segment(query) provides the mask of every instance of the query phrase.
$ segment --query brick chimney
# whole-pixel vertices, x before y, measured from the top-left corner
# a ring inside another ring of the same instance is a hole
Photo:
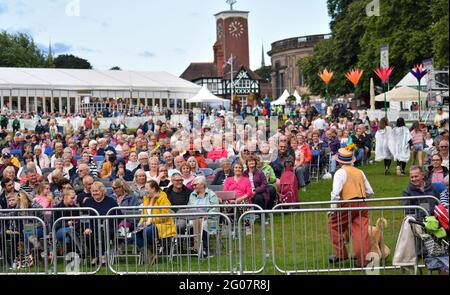
[[[223,52],[222,45],[218,40],[214,45],[213,47],[214,53],[214,63],[216,66],[217,72],[217,76],[222,78],[223,74],[224,56]]]

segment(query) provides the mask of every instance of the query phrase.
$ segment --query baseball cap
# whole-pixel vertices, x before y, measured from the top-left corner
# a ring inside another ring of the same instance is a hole
[[[176,174],[182,175],[180,171],[176,169],[170,169],[168,172],[168,176],[171,177]]]

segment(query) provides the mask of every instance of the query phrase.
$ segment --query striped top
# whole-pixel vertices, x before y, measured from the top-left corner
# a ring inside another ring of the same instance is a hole
[[[411,135],[411,139],[413,144],[423,144],[424,142],[424,135],[423,131],[420,131],[412,130],[410,134]]]

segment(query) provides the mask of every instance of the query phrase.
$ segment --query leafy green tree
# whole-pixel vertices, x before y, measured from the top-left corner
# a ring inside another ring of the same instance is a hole
[[[448,0],[421,1],[411,0],[404,0],[400,1],[388,0],[380,1],[380,16],[367,17],[364,9],[369,2],[365,0],[328,0],[328,12],[331,18],[330,26],[333,38],[325,40],[316,45],[313,55],[299,61],[298,66],[302,71],[312,94],[324,94],[325,86],[318,76],[318,72],[326,68],[334,72],[333,78],[329,86],[329,91],[332,96],[353,92],[353,86],[345,79],[345,73],[353,67],[361,68],[365,71],[358,87],[366,93],[369,88],[370,77],[375,77],[373,70],[379,66],[380,58],[380,45],[389,44],[389,62],[395,69],[390,79],[391,85],[396,84],[407,72],[413,65],[419,63],[428,58],[433,58],[437,67],[448,67],[449,53],[449,45]],[[380,82],[376,78],[376,83]]]
[[[21,33],[13,34],[8,34],[6,31],[0,32],[0,67],[46,67],[46,60],[44,56],[38,48],[31,37],[26,34]]]
[[[92,69],[92,67],[90,63],[85,59],[80,58],[70,54],[64,54],[57,56],[54,60],[55,69],[56,68],[77,69]]]
[[[262,82],[270,82],[271,80],[271,72],[272,70],[270,65],[268,66],[262,67],[258,69],[257,68],[254,72],[260,76],[262,80]]]

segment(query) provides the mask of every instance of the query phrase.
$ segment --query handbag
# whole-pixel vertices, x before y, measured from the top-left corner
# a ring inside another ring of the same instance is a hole
[[[434,257],[448,255],[448,246],[441,242],[436,240],[430,235],[426,234],[423,238],[424,245],[427,251],[428,255]]]

